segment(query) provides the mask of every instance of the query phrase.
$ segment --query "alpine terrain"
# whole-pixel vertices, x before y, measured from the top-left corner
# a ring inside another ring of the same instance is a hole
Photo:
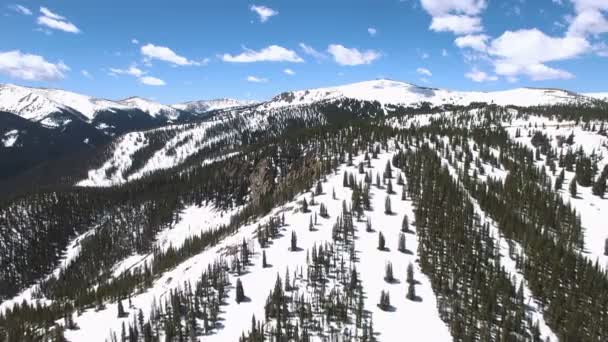
[[[523,88],[493,92],[464,92],[431,88],[385,79],[380,79],[334,87],[284,92],[262,102],[228,100],[198,101],[167,106],[137,96],[114,102],[59,90],[3,85],[0,89],[0,172],[11,180],[0,200],[0,341],[486,341],[608,341],[608,198],[608,103],[600,96],[557,89]]]

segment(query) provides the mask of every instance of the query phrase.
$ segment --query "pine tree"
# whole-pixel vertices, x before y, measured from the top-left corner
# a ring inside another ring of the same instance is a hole
[[[241,278],[238,278],[236,284],[236,300],[237,304],[241,304],[240,303],[245,300],[245,296],[242,283],[240,279]]]
[[[408,232],[410,231],[409,226],[409,219],[406,213],[403,218],[401,230],[403,232]]]
[[[382,290],[381,292],[380,301],[378,305],[378,306],[381,310],[385,311],[389,310],[391,306],[390,303],[390,296],[388,291],[386,291]]]
[[[391,203],[390,198],[391,197],[387,195],[385,201],[385,214],[389,215],[392,214]]]
[[[297,251],[297,237],[295,231],[292,231],[291,238],[291,251]]]
[[[560,173],[556,178],[555,183],[555,190],[558,191],[562,189],[565,176],[565,173],[563,168]]]
[[[378,249],[382,251],[384,251],[386,248],[385,243],[385,239],[382,233],[383,232],[379,232],[378,237]]]
[[[392,183],[391,179],[389,177],[387,184],[387,194],[394,194]]]
[[[411,262],[410,262],[407,267],[407,271],[406,280],[408,284],[410,284],[415,283],[413,266]]]
[[[393,283],[395,280],[393,274],[393,270],[392,263],[390,262],[388,262],[385,267],[385,275],[384,280],[389,283]]]
[[[403,253],[404,253],[407,251],[406,248],[406,238],[404,234],[400,232],[399,237],[398,250]]]
[[[366,224],[366,232],[373,232],[371,221],[371,218],[368,217]]]
[[[266,252],[267,251],[263,250],[262,257],[262,266],[263,268],[267,268],[268,266],[267,261]]]
[[[307,213],[308,211],[308,203],[304,197],[301,202],[301,208],[303,213]]]
[[[322,195],[323,191],[322,185],[321,181],[318,181],[316,186],[315,193],[316,191],[316,195]]]
[[[608,256],[608,238],[606,238],[605,242],[604,251],[604,255]]]
[[[576,178],[573,178],[570,184],[569,189],[570,195],[574,198],[578,197],[577,196],[577,182]]]
[[[122,300],[119,300],[118,302],[117,309],[118,313],[117,317],[120,318],[125,317],[127,316],[122,303]]]
[[[408,285],[408,288],[406,298],[413,301],[416,300],[415,284],[414,282],[410,282]]]

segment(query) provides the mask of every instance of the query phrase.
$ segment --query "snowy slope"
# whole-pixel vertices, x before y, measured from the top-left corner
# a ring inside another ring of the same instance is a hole
[[[203,114],[207,112],[215,110],[232,108],[237,107],[254,104],[256,103],[256,101],[240,100],[226,98],[221,99],[203,100],[198,101],[194,101],[176,104],[172,105],[171,107],[189,112],[196,114]]]
[[[270,107],[307,104],[316,102],[344,98],[348,98],[366,101],[377,101],[383,104],[391,104],[409,106],[417,105],[423,102],[428,102],[435,106],[447,104],[460,105],[467,105],[473,102],[484,102],[502,105],[532,106],[536,105],[590,102],[591,98],[563,90],[556,89],[520,88],[510,90],[490,92],[470,92],[422,87],[407,83],[382,79],[356,83],[335,87],[295,91],[281,94],[264,105]]]
[[[608,101],[608,92],[597,92],[595,93],[584,93],[583,95],[594,98],[606,101]]]
[[[160,103],[139,97],[131,97],[124,100],[120,101],[121,104],[139,109],[147,113],[151,116],[155,118],[161,116],[165,117],[170,120],[176,120],[180,116],[180,111],[172,107],[160,104]]]
[[[312,213],[303,213],[298,203],[304,198],[310,198],[310,193],[302,194],[289,203],[274,210],[269,214],[241,228],[236,234],[225,239],[219,244],[189,259],[156,280],[150,289],[131,296],[132,307],[128,309],[129,317],[117,318],[117,303],[107,303],[105,310],[97,311],[90,309],[73,318],[80,329],[66,331],[67,339],[73,341],[105,341],[113,331],[119,336],[122,323],[131,321],[140,308],[148,318],[152,302],[161,303],[171,290],[188,282],[193,283],[208,266],[220,257],[228,258],[232,249],[246,239],[253,247],[252,265],[240,278],[243,283],[248,301],[238,304],[234,301],[234,287],[230,287],[226,304],[221,307],[221,326],[208,335],[200,336],[204,341],[237,341],[241,334],[250,328],[252,314],[259,318],[264,317],[264,305],[269,291],[273,288],[277,274],[284,275],[288,268],[291,273],[307,266],[306,250],[314,246],[332,242],[332,227],[342,209],[343,200],[350,201],[352,191],[342,186],[342,171],[356,172],[358,167],[342,165],[335,174],[329,176],[323,184],[323,194],[316,197],[316,202],[326,204],[330,218],[325,219],[320,217],[314,231],[307,229],[311,215],[319,210],[319,205],[311,206]],[[452,341],[449,330],[438,314],[436,301],[428,279],[420,271],[416,263],[417,242],[415,235],[407,235],[407,247],[413,254],[397,252],[397,246],[400,223],[405,213],[413,218],[412,202],[399,200],[401,189],[395,186],[397,194],[392,195],[394,215],[385,215],[381,208],[364,214],[373,222],[375,231],[371,233],[365,232],[365,219],[356,223],[356,248],[359,259],[356,265],[365,293],[365,308],[372,318],[377,341],[400,341],[405,328],[408,337],[415,341]],[[159,235],[159,243],[179,246],[186,236],[211,228],[225,222],[230,213],[214,213],[207,208],[190,207],[183,212],[176,227]],[[259,223],[265,224],[272,217],[285,214],[285,224],[281,229],[281,236],[265,249],[270,267],[264,269],[261,264],[261,247],[255,238]],[[415,289],[421,301],[410,301],[405,298],[407,284],[405,280],[406,268],[409,263],[414,264],[415,278],[419,283]],[[382,311],[376,306],[381,290],[389,290],[394,311]],[[117,266],[116,273],[141,264],[148,257],[136,255]],[[388,284],[383,280],[384,272],[383,264],[392,261],[398,282]],[[379,159],[372,161],[373,173],[381,172],[392,154],[392,149],[380,155]],[[373,207],[382,208],[386,194],[385,189],[372,187]],[[295,297],[310,295],[303,279],[298,276],[296,282],[298,289],[292,292]],[[386,238],[390,251],[380,251],[376,248],[378,231],[382,231]],[[297,232],[299,251],[289,252],[291,230]],[[350,324],[341,328],[353,332],[354,326]],[[236,274],[231,274],[230,281],[233,285],[237,278]],[[321,341],[322,337],[314,335],[312,341]],[[336,199],[331,198],[334,189],[336,194]],[[361,155],[354,163],[362,159]]]

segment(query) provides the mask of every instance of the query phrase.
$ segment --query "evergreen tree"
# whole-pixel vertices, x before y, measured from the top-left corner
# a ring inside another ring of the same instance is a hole
[[[390,296],[388,291],[386,291],[382,290],[381,292],[380,301],[378,305],[379,308],[384,311],[388,311],[389,310],[391,306],[390,301]]]
[[[378,249],[382,251],[384,251],[386,248],[385,243],[385,239],[383,234],[381,233],[383,232],[379,232],[378,237]]]
[[[604,255],[608,256],[608,238],[606,238],[605,241],[604,251]]]
[[[124,309],[122,302],[122,300],[119,300],[118,302],[117,309],[118,313],[117,317],[119,318],[126,317],[127,315]]]
[[[303,213],[308,213],[308,203],[304,197],[301,202],[301,208]]]
[[[240,303],[245,300],[245,296],[242,283],[240,279],[241,278],[238,278],[236,284],[236,300],[237,304],[241,304]]]
[[[385,267],[385,275],[384,280],[389,283],[393,283],[395,280],[394,276],[393,275],[393,270],[392,263],[390,262],[388,262]]]
[[[577,196],[577,182],[576,178],[573,178],[570,184],[569,189],[570,195],[574,198],[578,197]]]
[[[416,300],[415,284],[414,282],[410,282],[408,285],[408,288],[406,298],[413,301]]]
[[[404,253],[407,251],[406,248],[406,238],[404,234],[400,232],[399,237],[398,250],[403,253]]]
[[[403,218],[402,223],[401,231],[404,232],[408,232],[410,231],[409,226],[409,219],[406,213]]]
[[[389,215],[392,214],[391,203],[390,198],[391,197],[387,195],[385,201],[385,214]]]
[[[413,266],[411,262],[410,262],[407,267],[407,271],[406,280],[408,284],[410,284],[415,283]]]
[[[297,251],[297,237],[295,231],[292,231],[291,238],[291,251]]]
[[[266,254],[265,250],[263,250],[262,257],[262,266],[263,268],[267,268],[268,267]]]

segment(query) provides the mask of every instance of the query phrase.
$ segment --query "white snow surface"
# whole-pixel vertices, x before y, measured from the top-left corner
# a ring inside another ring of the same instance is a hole
[[[257,103],[257,101],[245,100],[241,100],[226,98],[220,98],[222,99],[203,100],[180,103],[172,105],[171,107],[182,110],[190,112],[196,114],[203,114],[213,110],[234,108]]]
[[[367,81],[334,87],[295,91],[278,96],[263,105],[270,107],[307,104],[322,101],[348,98],[366,101],[377,101],[383,104],[389,104],[409,106],[414,106],[424,102],[428,102],[436,106],[446,104],[467,105],[473,102],[485,102],[500,105],[532,106],[539,105],[590,102],[590,98],[575,93],[557,89],[523,88],[492,92],[460,91],[422,87],[408,83],[384,79]]]
[[[241,277],[246,295],[251,301],[238,304],[234,301],[234,287],[229,288],[227,304],[221,307],[221,317],[224,327],[207,336],[199,337],[206,341],[237,341],[242,332],[249,330],[252,314],[259,318],[264,318],[264,304],[269,292],[273,288],[277,273],[283,276],[287,268],[292,272],[301,267],[306,267],[306,250],[332,240],[331,228],[342,209],[342,200],[350,200],[351,190],[342,186],[342,173],[345,169],[358,175],[356,166],[350,167],[344,165],[323,184],[324,194],[316,197],[317,203],[323,203],[327,206],[330,217],[326,219],[319,217],[315,232],[307,230],[311,214],[299,211],[299,200],[310,197],[310,193],[300,195],[293,201],[274,210],[269,214],[241,228],[237,233],[225,239],[219,244],[189,259],[163,275],[145,292],[131,296],[133,307],[129,308],[130,315],[126,318],[117,318],[117,303],[107,303],[106,309],[101,311],[87,310],[80,316],[73,317],[80,330],[67,330],[65,334],[69,341],[105,341],[114,330],[119,336],[122,322],[129,322],[140,308],[147,318],[153,299],[159,304],[168,291],[189,281],[193,283],[207,266],[233,246],[239,245],[246,238],[254,247],[253,265]],[[356,266],[365,291],[365,310],[371,310],[378,341],[402,341],[404,328],[408,337],[415,341],[452,341],[447,325],[439,318],[436,300],[427,277],[421,273],[416,263],[417,238],[413,235],[407,235],[407,247],[413,254],[397,253],[398,235],[404,213],[413,218],[411,201],[400,201],[400,188],[395,185],[396,194],[392,196],[395,215],[387,217],[382,210],[386,191],[372,186],[371,193],[375,211],[364,214],[370,217],[376,232],[366,233],[364,221],[356,223],[356,246],[360,259]],[[176,243],[191,232],[220,224],[225,218],[204,208],[189,207],[183,211],[180,222],[175,228],[160,235],[167,233],[165,242]],[[272,217],[284,212],[286,225],[283,229],[281,238],[275,239],[266,251],[270,268],[261,268],[261,249],[254,236],[259,222],[265,223]],[[406,268],[409,262],[414,263],[415,277],[420,283],[415,287],[421,302],[410,301],[405,298],[407,284],[405,280]],[[382,312],[377,306],[381,290],[389,290],[394,312]],[[383,280],[384,263],[391,260],[398,283],[388,284]],[[374,173],[381,172],[392,153],[382,153],[379,159],[373,161]],[[377,231],[383,231],[391,251],[378,251],[377,246]],[[289,252],[291,230],[297,231],[298,246],[305,250],[295,252]],[[134,264],[141,260],[139,256],[130,257],[130,263]],[[314,212],[320,210],[317,204],[309,208]],[[336,191],[337,200],[332,199],[332,188]],[[233,286],[236,280],[232,274],[230,280]],[[133,265],[121,265],[123,270]],[[301,294],[308,295],[302,286]],[[313,341],[320,341],[319,337],[313,337]]]
[[[12,130],[7,132],[3,134],[2,142],[5,147],[13,147],[19,136],[19,131],[17,130]]]
[[[139,109],[153,117],[163,116],[171,120],[175,120],[179,118],[180,112],[174,108],[170,106],[164,105],[157,102],[146,99],[139,97],[131,97],[124,100],[120,101],[121,104]]]
[[[594,98],[606,101],[608,101],[608,92],[597,92],[595,93],[584,93],[583,95]]]

